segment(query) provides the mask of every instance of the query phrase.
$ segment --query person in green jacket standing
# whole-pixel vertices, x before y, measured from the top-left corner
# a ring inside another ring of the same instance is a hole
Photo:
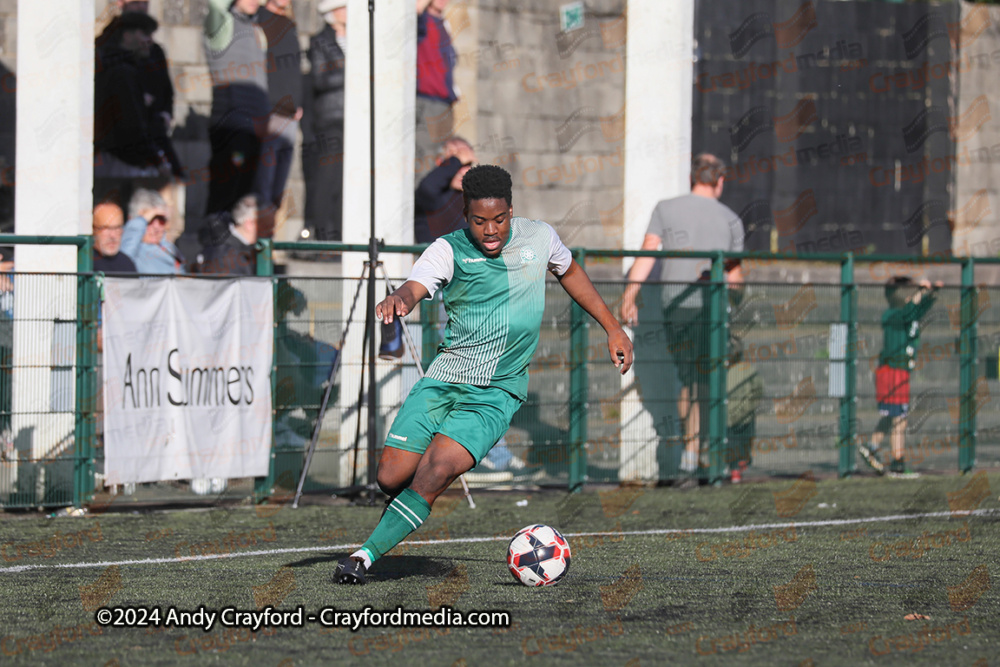
[[[876,373],[876,396],[880,418],[870,442],[858,448],[864,461],[881,475],[886,471],[878,450],[886,434],[890,434],[891,461],[888,472],[901,474],[908,473],[905,463],[904,440],[910,400],[910,373],[914,369],[920,334],[920,321],[935,303],[935,291],[943,285],[940,281],[932,285],[929,280],[922,280],[916,290],[910,277],[896,276],[887,281],[885,295],[889,305],[881,320],[884,341]]]

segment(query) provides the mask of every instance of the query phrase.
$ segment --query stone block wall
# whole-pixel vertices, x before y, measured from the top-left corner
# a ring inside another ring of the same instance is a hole
[[[997,257],[1000,253],[1000,186],[998,182],[1000,157],[1000,96],[996,84],[1000,63],[1000,7],[963,2],[956,47],[956,75],[957,99],[951,110],[953,130],[967,160],[958,162],[956,185],[947,221],[954,227],[953,250],[958,255]]]
[[[481,161],[496,163],[512,171],[515,213],[553,223],[567,245],[597,248],[621,248],[623,183],[625,0],[597,0],[585,2],[585,25],[566,34],[560,30],[559,7],[563,3],[552,0],[531,3],[525,0],[479,0],[479,39],[476,53],[459,54],[463,65],[474,60],[478,71],[477,152]]]
[[[474,144],[480,161],[502,165],[512,172],[516,213],[553,223],[570,245],[604,248],[621,246],[624,76],[624,0],[587,0],[585,27],[566,34],[560,33],[558,0],[454,0],[446,11],[459,59],[455,75],[462,97],[456,111],[455,132]],[[207,10],[207,0],[150,0],[150,12],[161,24],[153,38],[165,48],[175,89],[174,144],[190,173],[186,190],[186,232],[178,243],[188,256],[197,251],[196,232],[200,228],[207,190],[208,138],[211,86],[202,46],[201,25]],[[0,187],[0,227],[13,229],[14,110],[16,89],[16,0],[0,0]],[[278,226],[276,237],[283,240],[296,239],[301,229],[304,198],[299,145],[288,187],[287,218]],[[314,0],[294,0],[292,5],[304,51],[310,36],[323,28]],[[114,0],[94,0],[98,34],[116,12]],[[367,29],[367,14],[359,19],[361,28]]]
[[[995,9],[963,2],[960,16],[953,5],[898,5],[816,2],[816,25],[791,53],[805,64],[811,54],[818,54],[816,66],[775,83],[759,82],[750,88],[720,88],[710,93],[697,89],[693,133],[697,147],[715,150],[738,166],[748,159],[731,141],[738,120],[756,104],[778,114],[812,98],[819,116],[795,144],[835,143],[840,133],[865,146],[863,164],[844,167],[837,161],[836,179],[800,164],[783,186],[765,174],[760,189],[734,180],[723,199],[739,211],[759,199],[768,200],[776,214],[811,189],[821,212],[800,233],[830,239],[854,229],[865,237],[857,249],[921,251],[920,247],[897,243],[906,224],[923,226],[932,238],[931,252],[949,243],[957,254],[996,255],[994,211],[990,153],[997,124],[989,113],[1000,17]],[[462,98],[455,113],[455,132],[473,142],[480,161],[502,165],[512,171],[516,213],[552,222],[570,245],[604,248],[621,247],[623,179],[625,0],[586,0],[584,27],[564,34],[559,25],[560,0],[452,0],[447,13],[458,56],[456,78]],[[195,248],[207,191],[208,131],[211,90],[200,37],[208,0],[151,0],[150,11],[161,23],[155,38],[166,49],[176,93],[174,142],[191,174],[187,189],[187,232],[179,245],[189,254]],[[965,124],[949,133],[929,124],[924,156],[968,148],[971,159],[949,175],[929,174],[925,182],[864,204],[873,219],[867,224],[847,208],[850,192],[866,191],[868,171],[884,162],[887,170],[913,156],[901,149],[901,128],[882,126],[877,119],[912,120],[927,105]],[[12,230],[17,80],[17,0],[0,0],[0,229]],[[742,59],[732,56],[731,29],[755,10],[778,12],[768,0],[745,6],[728,0],[699,7],[695,30],[700,55],[695,74],[712,76],[745,62],[783,56],[764,42],[752,45]],[[926,87],[879,96],[870,94],[872,75],[913,76],[924,62],[930,66],[953,63],[950,80],[931,77]],[[304,191],[298,154],[288,186],[287,216],[276,232],[279,239],[297,239],[302,223]],[[909,59],[898,29],[917,24],[926,15],[928,24],[954,26],[952,39],[929,33],[925,50]],[[303,47],[322,26],[315,0],[294,0],[292,5]],[[115,0],[94,0],[98,33],[115,13]],[[785,147],[772,139],[751,141],[750,150]],[[764,250],[772,245],[764,233],[751,240],[750,246]],[[967,116],[971,104],[981,97],[985,115]],[[357,18],[358,29],[368,29],[366,15]]]

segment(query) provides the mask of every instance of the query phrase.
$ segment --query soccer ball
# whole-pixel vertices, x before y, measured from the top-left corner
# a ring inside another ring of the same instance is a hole
[[[569,544],[557,530],[547,525],[535,524],[521,529],[511,540],[508,547],[507,562],[510,572],[517,581],[527,586],[547,586],[556,584],[567,574],[570,565],[571,555]]]

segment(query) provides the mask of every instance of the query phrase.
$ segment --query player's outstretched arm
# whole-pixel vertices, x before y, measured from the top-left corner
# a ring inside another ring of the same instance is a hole
[[[631,341],[602,298],[581,266],[574,259],[568,270],[561,276],[557,277],[565,291],[604,328],[608,336],[608,348],[612,361],[622,374],[628,371],[633,361],[633,347]]]
[[[396,316],[403,317],[410,313],[414,307],[419,301],[428,296],[429,292],[425,286],[415,281],[407,281],[375,307],[377,317],[387,324],[392,323]]]

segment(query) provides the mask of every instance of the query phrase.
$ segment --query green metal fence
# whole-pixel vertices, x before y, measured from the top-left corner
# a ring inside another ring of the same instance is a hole
[[[974,284],[974,259],[836,255],[802,257],[776,254],[597,251],[576,250],[576,260],[646,255],[662,258],[702,257],[712,261],[712,279],[702,286],[706,302],[705,320],[697,334],[706,386],[697,402],[701,409],[702,477],[714,482],[723,479],[738,460],[750,459],[749,475],[798,474],[808,470],[848,476],[858,470],[857,443],[868,440],[879,421],[875,402],[873,373],[881,346],[880,316],[885,309],[882,283],[856,281],[858,268],[884,263],[895,273],[917,274],[922,267],[949,265],[961,271],[961,285],[944,288],[924,324],[922,340],[928,350],[913,373],[913,404],[907,430],[907,460],[917,469],[970,470],[976,459],[976,417],[989,390],[976,349],[977,327],[984,313],[976,297],[988,289]],[[634,332],[638,351],[634,380],[622,383],[607,357],[604,335],[554,282],[549,286],[539,348],[532,363],[528,401],[514,418],[504,444],[508,452],[491,467],[482,466],[469,475],[474,484],[505,486],[527,483],[577,488],[585,482],[662,481],[680,477],[678,465],[683,445],[683,425],[677,409],[679,363],[668,350],[660,294],[666,288],[681,291],[689,286],[649,284],[643,288],[645,318]],[[741,302],[736,305],[722,276],[723,263],[729,257],[762,262],[815,261],[840,265],[840,284],[746,284]],[[731,332],[743,346],[742,373],[748,365],[764,386],[748,424],[728,424]],[[427,302],[409,320],[421,322],[422,357],[426,367],[439,337],[439,307]],[[624,284],[616,281],[597,285],[608,304],[619,303]],[[383,422],[391,417],[398,398],[383,401]],[[338,410],[351,410],[357,399],[342,396]],[[384,247],[383,252],[415,252],[421,247]],[[279,250],[303,250],[300,244],[276,244]],[[317,250],[334,251],[344,247],[330,244]],[[368,248],[358,245],[349,249],[360,253]]]
[[[649,255],[660,258],[701,257],[712,266],[709,279],[695,286],[648,283],[642,287],[640,321],[632,331],[636,346],[635,370],[622,378],[610,362],[604,332],[552,281],[547,288],[547,302],[526,403],[516,415],[501,447],[467,477],[473,485],[506,488],[526,484],[576,489],[586,482],[663,481],[683,477],[684,421],[679,409],[680,375],[694,368],[702,385],[697,397],[702,479],[717,483],[746,460],[745,476],[796,475],[809,471],[849,476],[858,470],[857,444],[868,439],[879,421],[874,394],[874,370],[882,343],[881,317],[886,307],[881,280],[891,274],[919,275],[927,266],[950,267],[955,276],[923,321],[906,434],[906,457],[915,470],[970,470],[978,461],[991,465],[1000,462],[1000,417],[987,408],[999,390],[1000,300],[992,288],[976,284],[976,269],[1000,263],[992,259],[817,256],[575,250],[577,262]],[[17,274],[13,277],[20,298],[49,303],[59,294],[75,318],[15,317],[0,321],[0,432],[4,448],[0,471],[0,505],[4,508],[198,500],[184,483],[147,484],[132,495],[103,487],[97,329],[101,275],[90,273],[92,248],[86,236],[48,239],[0,236],[0,243],[49,243],[79,247],[78,275]],[[257,274],[273,278],[276,320],[272,374],[274,433],[270,475],[256,480],[231,480],[225,498],[287,496],[294,490],[344,324],[344,313],[357,289],[359,276],[320,278],[274,276],[272,251],[368,252],[364,245],[261,243]],[[364,366],[361,348],[366,302],[362,292],[340,369],[304,490],[324,493],[366,481],[365,414],[359,391]],[[840,283],[778,284],[751,282],[734,291],[722,277],[727,258],[767,262],[826,262],[840,267]],[[418,373],[410,355],[379,363],[379,442]],[[440,304],[427,300],[407,320],[425,366],[429,363],[444,326]],[[672,300],[692,288],[702,297],[702,311],[687,335],[698,353],[676,349]],[[34,371],[62,390],[49,394],[43,410],[26,404],[18,388]],[[57,344],[36,358],[13,353],[17,340],[64,341],[68,335],[72,349]],[[607,303],[617,309],[624,286],[620,280],[595,283]],[[759,391],[748,396],[736,388],[748,377],[756,377]],[[417,253],[421,246],[382,247],[382,253]],[[56,284],[69,280],[77,287],[75,298]],[[12,342],[4,346],[4,325]]]
[[[996,265],[1000,260],[963,258],[902,258],[893,256],[813,255],[808,257],[757,253],[703,253],[588,251],[587,257],[655,256],[659,258],[700,257],[712,260],[712,279],[702,287],[707,303],[700,337],[709,389],[699,399],[702,415],[703,476],[710,481],[722,480],[736,459],[739,436],[727,422],[727,376],[733,365],[727,345],[731,332],[742,341],[744,360],[763,381],[763,394],[757,405],[749,446],[752,452],[751,473],[774,474],[832,470],[842,477],[853,474],[857,468],[856,445],[868,441],[879,420],[875,404],[874,371],[882,344],[881,315],[885,310],[884,283],[870,284],[875,273],[917,275],[929,267],[960,269],[960,285],[940,289],[936,305],[921,322],[923,333],[912,380],[911,413],[907,422],[907,461],[916,469],[971,469],[977,458],[977,417],[996,388],[996,372],[983,374],[988,364],[978,348],[980,324],[992,313],[988,308],[990,287],[975,284],[975,265]],[[669,409],[677,399],[676,368],[683,363],[664,350],[666,337],[656,332],[665,325],[660,294],[663,289],[682,286],[647,285],[643,288],[646,322],[634,332],[640,352],[636,372],[645,409],[662,415],[656,422],[658,479],[675,478],[683,431],[676,412]],[[772,263],[795,261],[839,263],[841,284],[747,284],[742,288],[742,303],[734,304],[721,272],[725,261],[730,258]],[[621,285],[608,285],[604,298],[610,303],[621,295]],[[570,439],[569,445],[586,455],[585,434]],[[858,265],[869,267],[868,282],[857,281]],[[995,460],[993,439],[988,440],[991,461]],[[590,384],[590,404],[594,404],[594,385]],[[628,440],[623,434],[621,448],[627,449]],[[990,344],[995,361],[997,344]],[[889,452],[887,439],[881,451]]]
[[[0,507],[27,507],[51,505],[82,505],[93,493],[93,449],[97,395],[94,390],[96,342],[96,291],[91,273],[93,249],[91,237],[0,235],[0,245],[76,246],[78,274],[8,274],[0,277],[0,456]]]

